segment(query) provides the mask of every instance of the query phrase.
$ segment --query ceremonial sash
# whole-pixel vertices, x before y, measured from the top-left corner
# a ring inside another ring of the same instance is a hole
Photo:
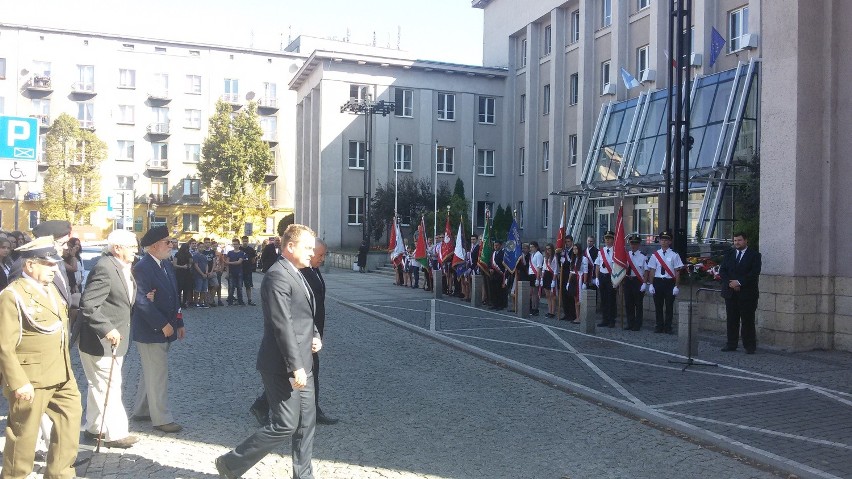
[[[496,262],[496,256],[497,252],[496,251],[492,254],[491,265],[492,269],[501,274],[502,276],[503,272],[500,269],[498,264]]]
[[[654,256],[657,258],[658,262],[663,268],[666,272],[672,278],[676,277],[665,260],[660,256],[659,251],[659,250],[654,252]]]
[[[532,257],[531,256],[530,267],[532,268],[534,276],[538,277],[539,273],[538,269],[535,266],[534,261],[532,261]]]
[[[607,274],[611,274],[613,271],[608,260],[607,259],[606,254],[604,250],[599,250],[599,254],[602,258],[602,263],[603,261],[605,267],[607,268],[608,272]]]
[[[550,261],[546,260],[545,261],[545,266],[548,271],[552,273],[554,272],[552,265],[553,258],[552,257]]]
[[[587,248],[584,252],[585,256],[590,264],[592,265],[594,264],[594,260],[592,259],[588,249]]]
[[[632,258],[633,256],[634,255],[629,255],[629,260],[631,268],[635,276],[641,280],[642,276],[639,272]]]

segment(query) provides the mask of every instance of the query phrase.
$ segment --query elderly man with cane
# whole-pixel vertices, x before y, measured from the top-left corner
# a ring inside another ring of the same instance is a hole
[[[99,448],[102,439],[107,448],[128,448],[138,441],[137,437],[129,434],[128,418],[122,402],[122,384],[121,369],[129,342],[131,313],[136,294],[136,283],[131,270],[133,260],[137,251],[137,241],[134,234],[125,230],[114,230],[107,238],[107,252],[98,261],[88,276],[87,284],[81,299],[82,325],[79,345],[81,362],[87,379],[88,389],[85,423],[83,427],[85,438],[97,439]]]

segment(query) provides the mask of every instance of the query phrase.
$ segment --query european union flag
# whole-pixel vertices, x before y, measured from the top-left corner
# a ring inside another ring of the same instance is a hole
[[[725,38],[712,26],[711,36],[710,55],[710,62],[709,66],[712,67],[716,61],[719,55],[722,51],[726,42]]]
[[[504,263],[511,273],[514,274],[518,261],[522,254],[522,246],[517,221],[513,219],[504,248]]]

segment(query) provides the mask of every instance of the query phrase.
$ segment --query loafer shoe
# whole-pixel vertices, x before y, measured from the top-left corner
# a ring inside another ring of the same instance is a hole
[[[155,426],[153,428],[160,431],[167,433],[175,433],[179,432],[184,428],[178,424],[173,422],[171,423]]]
[[[120,448],[125,449],[130,447],[139,441],[138,437],[130,435],[124,438],[112,441],[107,441],[103,443],[104,446],[110,448]]]
[[[220,478],[231,479],[236,479],[239,477],[231,471],[225,464],[222,456],[215,458],[215,466],[220,477]]]

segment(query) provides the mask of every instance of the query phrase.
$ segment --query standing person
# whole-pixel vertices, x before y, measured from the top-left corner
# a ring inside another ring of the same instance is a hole
[[[645,274],[646,278],[647,290],[654,297],[656,321],[655,333],[673,334],[673,316],[674,300],[679,292],[678,286],[680,270],[683,266],[680,256],[670,248],[673,237],[669,231],[664,231],[659,234],[660,249],[656,251],[649,257]]]
[[[257,357],[256,366],[261,375],[270,406],[270,421],[231,451],[217,458],[214,463],[221,478],[238,478],[269,453],[291,437],[291,449],[294,478],[313,478],[311,460],[316,420],[315,392],[312,375],[313,360],[312,353],[320,351],[322,345],[319,332],[314,322],[316,306],[315,296],[299,269],[308,267],[314,254],[315,233],[305,225],[294,224],[287,227],[282,236],[282,255],[267,272],[261,284],[261,302],[264,319],[264,332]]]
[[[178,433],[183,427],[175,422],[168,402],[168,352],[172,341],[185,338],[185,330],[179,303],[175,273],[171,262],[167,261],[171,251],[172,240],[166,226],[160,226],[147,231],[140,243],[147,251],[132,270],[137,284],[137,292],[131,320],[132,335],[140,356],[142,368],[133,413],[134,417],[141,420],[150,419],[154,429],[168,433]],[[154,292],[153,299],[149,299],[148,294]]]
[[[587,236],[587,246],[584,251],[590,270],[586,278],[587,287],[591,289],[597,289],[593,282],[594,276],[594,270],[599,252],[599,249],[597,248],[595,243],[596,239],[594,236]]]
[[[81,360],[88,386],[86,405],[86,415],[83,427],[84,436],[95,440],[102,431],[105,447],[128,448],[138,442],[138,438],[129,434],[128,418],[122,402],[122,364],[127,351],[130,335],[131,311],[136,298],[136,284],[131,271],[134,258],[138,248],[135,234],[121,229],[110,232],[107,238],[108,253],[99,259],[90,273],[81,300],[81,330],[79,347]],[[110,401],[106,404],[107,394]]]
[[[206,276],[207,284],[207,292],[204,296],[204,303],[212,307],[217,306],[215,302],[215,295],[214,288],[217,283],[217,279],[213,270],[216,253],[213,242],[210,238],[204,238],[203,243],[204,247],[202,252],[207,262],[207,272]]]
[[[361,245],[359,246],[357,259],[357,263],[360,273],[365,273],[366,271],[367,256],[369,250],[366,241],[362,241]]]
[[[0,290],[4,289],[9,283],[9,275],[11,271],[12,262],[10,256],[11,250],[11,241],[7,238],[0,238]]]
[[[725,300],[727,317],[727,342],[722,351],[728,352],[736,350],[739,342],[740,330],[743,344],[747,354],[754,354],[756,350],[756,339],[755,316],[759,294],[758,284],[762,263],[761,254],[748,246],[748,235],[743,232],[734,233],[733,243],[734,248],[725,255],[719,271],[722,289],[721,294]]]
[[[209,278],[207,258],[205,254],[205,246],[202,241],[198,246],[192,257],[193,267],[195,306],[199,308],[208,308],[207,300],[208,284],[208,276]]]
[[[243,284],[243,263],[246,259],[245,253],[240,248],[241,244],[239,238],[232,238],[232,249],[227,252],[225,263],[228,267],[228,281],[229,285],[227,302],[229,306],[234,304],[245,305],[242,292]]]
[[[604,237],[605,241],[605,246],[599,253],[595,263],[595,286],[598,287],[600,296],[602,320],[597,326],[615,328],[617,312],[617,300],[616,291],[613,285],[611,276],[614,252],[613,242],[615,233],[607,230]]]
[[[280,241],[279,237],[273,237],[263,249],[261,253],[261,271],[265,273],[277,260],[280,253]]]
[[[647,258],[639,249],[641,241],[640,237],[634,234],[629,237],[630,251],[628,255],[628,269],[626,277],[623,281],[623,286],[626,321],[625,330],[640,331],[643,323],[643,304],[644,294],[647,288],[645,281],[645,270]]]
[[[530,283],[530,312],[531,316],[538,316],[540,303],[541,285],[542,272],[544,261],[543,255],[539,250],[539,246],[536,240],[529,243],[530,258],[529,262],[528,275]]]
[[[414,247],[409,247],[408,260],[409,269],[413,278],[413,281],[411,285],[413,289],[419,288],[419,280],[420,264],[415,258],[414,251]]]
[[[65,304],[56,288],[52,283],[62,259],[57,256],[53,238],[43,236],[18,248],[21,271],[20,277],[8,285],[0,294],[0,373],[3,385],[2,390],[9,404],[3,460],[2,478],[21,478],[29,477],[33,469],[37,438],[42,417],[45,413],[53,424],[46,464],[45,477],[70,478],[75,475],[73,464],[78,452],[80,422],[82,414],[80,395],[71,365],[68,316]]]
[[[80,254],[82,248],[80,239],[73,237],[68,239],[67,247],[62,256],[68,281],[69,288],[72,293],[82,293],[83,283],[82,285],[84,268]]]
[[[255,248],[249,245],[248,236],[242,236],[241,239],[242,244],[241,249],[245,256],[245,258],[242,264],[243,284],[245,288],[247,304],[252,306],[257,305],[252,301],[253,274],[256,270],[257,262],[257,252]]]
[[[193,301],[193,291],[194,287],[192,255],[190,251],[190,243],[183,243],[179,248],[174,258],[173,263],[176,272],[178,289],[180,297],[181,308],[187,308]]]
[[[571,322],[574,324],[580,324],[580,313],[581,291],[587,288],[586,281],[586,277],[589,273],[589,263],[582,249],[579,244],[572,245],[572,253],[568,267],[568,282],[566,286],[569,294],[570,302],[574,310],[574,318]]]
[[[222,278],[224,270],[224,256],[217,241],[211,241],[211,246],[214,253],[213,268],[209,286],[211,288],[211,304],[215,304],[218,306],[225,306],[221,299]]]
[[[573,236],[567,233],[564,238],[564,244],[563,248],[559,254],[559,260],[560,282],[559,289],[562,300],[563,315],[560,320],[572,321],[576,319],[574,299],[570,295],[568,286],[571,268],[570,267],[573,256],[574,247]]]
[[[553,244],[548,243],[545,247],[544,260],[544,271],[542,277],[542,288],[545,292],[548,306],[548,312],[544,315],[549,318],[554,318],[556,313],[558,288],[556,274],[557,268],[557,258],[555,254]]]
[[[491,309],[496,310],[506,309],[508,300],[505,281],[506,267],[504,263],[504,257],[503,242],[499,239],[494,239],[494,250],[492,254],[491,262],[490,287]]]

